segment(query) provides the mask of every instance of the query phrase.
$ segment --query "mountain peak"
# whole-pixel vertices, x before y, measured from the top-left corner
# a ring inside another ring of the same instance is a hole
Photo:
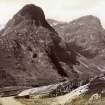
[[[74,20],[71,22],[69,23],[75,24],[73,23],[78,24],[82,25],[80,24],[86,24],[87,26],[87,23],[90,27],[90,25],[99,26],[101,25],[100,19],[98,17],[91,15],[85,15],[87,16],[83,16],[79,18]]]
[[[43,21],[45,21],[45,16],[43,10],[39,7],[35,5],[31,4],[28,4],[22,8],[16,15],[20,15],[21,16],[25,18],[23,19],[30,19],[35,21],[36,25],[43,24]]]
[[[12,24],[14,28],[15,25],[16,26],[23,21],[24,21],[27,20],[25,21],[29,20],[33,22],[31,23],[33,23],[37,26],[42,26],[46,28],[51,31],[56,32],[47,22],[45,18],[45,15],[43,10],[41,10],[43,9],[33,4],[29,4],[25,5],[16,15],[14,15],[13,19],[9,22],[7,26],[12,23],[10,22],[14,23]]]

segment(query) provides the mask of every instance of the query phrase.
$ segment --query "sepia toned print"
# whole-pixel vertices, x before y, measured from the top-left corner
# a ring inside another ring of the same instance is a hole
[[[104,8],[103,4],[105,4],[105,0],[96,0],[90,1],[80,0],[76,1],[68,0],[67,1],[63,0],[54,1],[44,0],[21,0],[23,1],[15,0],[0,0],[0,15],[1,13],[0,22],[0,105],[105,105],[105,38],[104,19],[104,15],[102,12]]]

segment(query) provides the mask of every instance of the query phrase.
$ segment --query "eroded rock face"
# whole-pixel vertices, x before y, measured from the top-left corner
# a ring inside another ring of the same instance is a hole
[[[5,81],[8,81],[8,77],[10,77],[13,79],[9,79],[10,83],[11,84],[7,84],[7,86],[16,85],[32,86],[36,86],[48,84],[55,83],[59,81],[62,81],[64,77],[66,77],[70,79],[73,79],[78,77],[78,73],[77,72],[73,70],[73,65],[77,63],[76,58],[72,60],[71,58],[71,54],[69,54],[67,50],[66,52],[66,47],[65,45],[54,29],[46,22],[45,17],[43,10],[39,7],[29,4],[24,7],[8,22],[6,26],[2,31],[2,33],[0,37],[0,73],[3,69],[6,72]],[[1,78],[0,85],[2,84],[3,87],[2,79],[2,77],[0,74]]]

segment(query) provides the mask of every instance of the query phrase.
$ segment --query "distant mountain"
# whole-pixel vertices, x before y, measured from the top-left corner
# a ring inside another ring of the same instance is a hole
[[[68,23],[56,24],[58,25],[53,26],[55,30],[59,33],[59,35],[63,40],[66,44],[68,51],[72,51],[73,53],[77,54],[78,58],[79,63],[80,61],[80,66],[74,66],[74,69],[80,74],[82,78],[89,77],[96,75],[98,75],[104,72],[105,72],[105,67],[104,63],[105,63],[104,57],[105,59],[105,53],[104,55],[105,50],[104,45],[105,47],[105,31],[101,24],[100,20],[96,17],[91,15],[87,15],[87,16],[80,17],[79,19],[76,19]]]
[[[58,24],[55,26],[54,27],[55,29],[59,34],[66,42],[67,44],[68,42],[68,47],[72,45],[72,47],[77,47],[74,50],[78,52],[84,56],[88,58],[92,58],[99,54],[100,53],[103,48],[104,50],[105,42],[105,35],[104,30],[99,19],[97,17],[90,15],[86,16],[85,16],[78,18],[80,19],[76,19],[72,21],[67,24]]]

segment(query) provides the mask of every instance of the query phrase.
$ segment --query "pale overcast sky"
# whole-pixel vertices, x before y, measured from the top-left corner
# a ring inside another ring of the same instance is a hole
[[[104,14],[105,8],[105,0],[0,0],[0,24],[4,24],[17,12],[26,4],[31,4],[31,3],[35,4],[39,6],[44,10],[46,17],[47,18],[51,18],[56,19],[62,21],[71,21],[71,20],[79,17],[85,15],[94,15],[100,18],[103,24],[105,24],[105,12]]]

